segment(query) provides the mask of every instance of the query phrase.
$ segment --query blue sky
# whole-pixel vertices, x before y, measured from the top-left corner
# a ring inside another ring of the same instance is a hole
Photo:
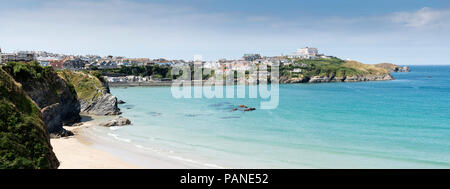
[[[44,50],[52,52],[75,54],[91,54],[174,59],[193,59],[194,55],[201,54],[207,60],[240,58],[244,53],[258,53],[269,56],[292,53],[295,49],[306,46],[316,47],[323,53],[366,63],[392,62],[398,64],[450,64],[450,0],[382,0],[372,1],[350,0],[325,0],[321,1],[283,0],[274,1],[260,0],[193,0],[189,1],[173,0],[105,0],[95,1],[55,0],[26,0],[6,1],[0,0],[0,46],[4,51],[25,50]]]

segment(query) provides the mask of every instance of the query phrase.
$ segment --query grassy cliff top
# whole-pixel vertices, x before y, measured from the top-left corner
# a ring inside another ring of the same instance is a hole
[[[296,63],[286,66],[282,66],[280,72],[282,76],[299,77],[311,77],[315,76],[338,77],[356,76],[375,75],[381,75],[390,74],[387,70],[377,67],[373,65],[365,64],[355,61],[346,61],[336,58],[328,58],[326,59],[300,59],[293,61]],[[290,72],[296,68],[302,69],[301,74],[294,74]]]
[[[352,68],[358,71],[363,74],[369,74],[378,75],[389,74],[389,71],[385,69],[375,66],[377,65],[365,64],[355,61],[345,61],[345,62],[343,65],[343,66],[348,68]]]
[[[63,71],[58,71],[58,75],[66,81],[70,85],[74,86],[78,96],[78,99],[83,100],[89,100],[96,99],[100,96],[106,91],[109,90],[103,85],[104,80],[102,76],[98,72],[92,71],[75,71],[61,70]]]
[[[21,85],[14,80],[11,76],[2,69],[0,69],[0,156],[0,169],[9,168],[25,168],[29,169],[50,168],[56,168],[60,165],[52,151],[46,126],[41,118],[41,113],[36,105],[24,92]]]
[[[376,67],[382,68],[389,71],[394,69],[394,68],[398,67],[397,65],[390,63],[378,63],[380,64],[375,64]]]

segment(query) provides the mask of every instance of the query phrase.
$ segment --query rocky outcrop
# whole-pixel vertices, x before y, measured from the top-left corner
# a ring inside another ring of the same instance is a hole
[[[309,79],[307,78],[290,78],[282,76],[282,78],[281,76],[279,82],[283,84],[298,83],[305,83],[309,81]]]
[[[385,74],[387,75],[373,75],[359,76],[355,76],[347,77],[342,81],[347,82],[355,82],[372,81],[382,81],[391,80],[395,79],[389,74]]]
[[[255,108],[251,107],[253,108],[246,108],[245,107],[244,112],[249,111],[253,111],[257,109]]]
[[[116,97],[108,93],[104,93],[97,98],[96,99],[84,100],[80,99],[81,108],[81,112],[83,113],[95,115],[118,115],[120,114],[120,110],[117,105],[118,104],[117,99]]]
[[[280,83],[286,84],[293,83],[318,83],[339,82],[355,82],[374,81],[378,81],[393,80],[394,78],[389,74],[385,74],[381,75],[372,75],[352,76],[336,77],[318,76],[314,76],[310,78],[282,78],[280,79]]]
[[[59,162],[52,149],[46,125],[42,119],[42,114],[40,110],[23,89],[21,85],[15,81],[11,76],[2,69],[0,69],[0,157],[0,169],[55,169],[59,167]]]
[[[411,71],[409,67],[408,66],[404,66],[402,67],[397,67],[393,70],[391,71],[396,72],[410,72]]]
[[[91,72],[85,72],[61,71],[60,76],[64,78],[68,82],[73,84],[78,95],[80,103],[81,109],[81,113],[95,115],[120,115],[120,110],[118,107],[118,101],[116,97],[110,94],[108,83],[104,80],[102,76]]]
[[[381,64],[377,64],[374,66],[382,68],[389,71],[390,72],[409,72],[411,71],[409,67],[407,66],[400,66],[390,63],[379,63]]]
[[[3,66],[3,68],[1,68],[11,75],[17,82],[21,83],[23,89],[27,94],[37,105],[41,110],[43,121],[47,124],[49,133],[61,132],[63,129],[62,125],[70,125],[80,120],[80,104],[77,98],[77,95],[72,85],[68,84],[61,78],[58,75],[52,68],[45,68],[33,63],[14,63]]]
[[[64,130],[66,129],[62,130],[58,132],[50,133],[50,138],[58,138],[72,136],[75,134],[71,131],[69,130]]]
[[[121,116],[118,117],[118,118],[105,122],[100,123],[99,125],[101,126],[110,127],[115,126],[119,126],[130,125],[131,123],[132,122],[128,119]]]

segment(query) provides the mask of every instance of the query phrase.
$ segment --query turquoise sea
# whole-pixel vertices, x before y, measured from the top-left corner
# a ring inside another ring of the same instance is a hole
[[[450,66],[411,66],[411,73],[392,73],[396,80],[388,81],[349,83],[303,84],[290,84],[280,85],[280,102],[278,108],[270,110],[258,110],[252,112],[230,111],[233,106],[243,104],[253,107],[259,107],[260,99],[243,98],[204,99],[176,99],[172,97],[170,87],[142,87],[112,88],[111,93],[127,103],[120,106],[124,116],[133,122],[133,126],[108,128],[98,127],[92,128],[92,132],[100,138],[117,141],[128,150],[145,157],[157,154],[159,158],[167,158],[193,167],[256,168],[450,168]],[[122,157],[132,157],[129,153],[121,152]]]

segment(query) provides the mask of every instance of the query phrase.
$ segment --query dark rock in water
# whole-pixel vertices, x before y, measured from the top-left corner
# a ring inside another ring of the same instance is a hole
[[[50,138],[58,138],[72,136],[75,134],[73,132],[65,129],[63,129],[61,130],[56,132],[50,133]]]
[[[187,114],[184,116],[189,117],[195,117],[203,115],[201,114]]]
[[[118,102],[116,103],[120,104],[124,104],[127,103],[121,100],[118,100]]]
[[[163,113],[154,112],[150,112],[148,113],[152,116],[161,116],[162,114]]]
[[[241,117],[239,116],[228,116],[224,117],[221,117],[221,119],[237,119]]]
[[[244,109],[244,111],[253,111],[257,109],[255,108],[248,108]]]
[[[128,104],[121,106],[127,109],[131,109],[135,107],[135,105]]]
[[[224,105],[223,103],[215,103],[217,104],[213,104],[207,105],[210,107],[220,107]]]
[[[99,125],[101,126],[110,127],[115,126],[119,126],[130,125],[131,123],[132,122],[128,119],[121,116],[118,117],[118,118],[105,122],[100,123]]]
[[[204,116],[208,116],[213,114],[185,114],[186,117],[193,117]]]

